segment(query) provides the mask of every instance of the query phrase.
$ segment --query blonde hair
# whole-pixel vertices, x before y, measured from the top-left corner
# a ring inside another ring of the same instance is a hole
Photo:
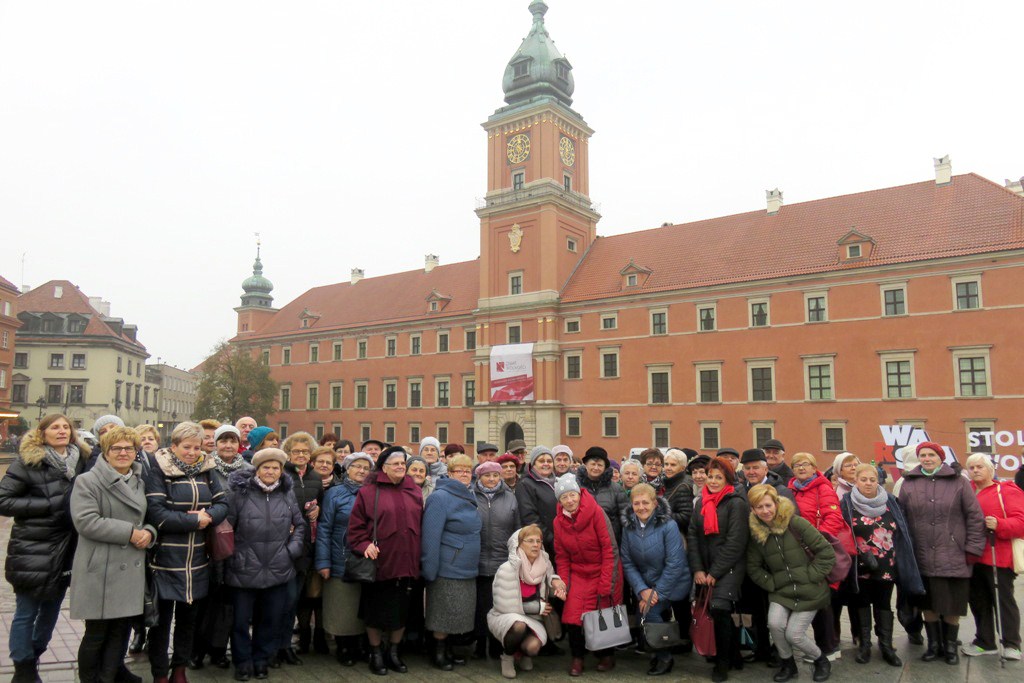
[[[473,468],[473,462],[471,458],[464,454],[458,454],[449,459],[447,465],[449,471],[459,468],[466,468],[472,470]]]
[[[877,471],[876,467],[868,463],[861,463],[855,470],[855,478],[859,477],[862,472],[874,472],[877,476]]]
[[[657,494],[654,488],[650,484],[644,483],[639,483],[630,490],[629,493],[630,500],[636,498],[638,494],[648,496],[651,500],[656,501],[657,499]]]
[[[134,428],[119,426],[115,426],[104,434],[100,439],[100,444],[103,454],[106,455],[112,445],[121,441],[127,441],[131,443],[136,451],[140,448],[141,442],[138,432]]]
[[[767,496],[771,498],[777,507],[780,501],[780,496],[775,487],[769,484],[760,484],[751,488],[748,494],[748,498],[751,508],[760,503],[762,499]]]
[[[664,456],[664,460],[666,463],[669,458],[675,459],[680,466],[685,468],[688,463],[688,459],[685,453],[680,450],[672,448],[667,451]]]
[[[160,439],[160,435],[157,429],[152,425],[147,424],[143,424],[138,426],[133,429],[141,438],[144,434],[151,434],[156,438],[159,443]]]
[[[521,529],[518,533],[518,544],[521,545],[525,538],[536,535],[541,537],[543,540],[543,530],[536,524],[529,524]]]
[[[192,439],[197,439],[201,441],[204,437],[204,433],[203,428],[199,424],[192,422],[182,422],[175,427],[171,435],[171,441],[172,445],[178,445],[185,440]]]
[[[315,462],[318,457],[326,454],[330,455],[333,461],[337,458],[334,451],[332,447],[326,446],[322,446],[315,449],[311,455],[311,462]]]
[[[212,419],[204,419],[199,422],[199,424],[204,430],[209,429],[215,430],[219,428],[222,424],[218,420]]]
[[[793,455],[791,459],[791,467],[796,467],[797,464],[801,462],[809,462],[816,470],[817,464],[815,457],[811,454],[806,452],[800,452]]]

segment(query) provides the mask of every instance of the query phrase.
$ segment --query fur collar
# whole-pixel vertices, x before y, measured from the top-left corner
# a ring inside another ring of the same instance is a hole
[[[43,461],[45,457],[45,445],[38,430],[33,429],[26,433],[22,439],[19,448],[19,454],[23,463],[28,466],[39,466]],[[79,457],[83,463],[91,456],[92,448],[80,438],[75,442],[79,450]]]
[[[595,481],[590,479],[585,467],[581,466],[576,473],[577,481],[581,488],[586,488],[595,494],[600,489],[609,487],[612,482],[613,470],[611,467],[606,468],[598,480]]]
[[[669,503],[662,497],[658,497],[653,515],[648,521],[647,525],[652,526],[651,522],[653,521],[655,526],[671,521],[671,509]],[[622,527],[632,530],[638,528],[639,524],[636,516],[631,507],[623,510],[621,514]]]
[[[752,537],[763,546],[768,539],[769,535],[781,535],[786,533],[790,523],[795,514],[795,506],[786,498],[780,498],[776,515],[773,521],[767,525],[760,520],[752,509],[749,516],[749,524]]]
[[[179,478],[185,476],[184,472],[173,463],[172,454],[169,448],[163,448],[154,453],[154,458],[162,472],[166,477]],[[207,472],[215,468],[216,464],[213,458],[209,455],[203,455],[204,459],[201,465],[200,473]]]

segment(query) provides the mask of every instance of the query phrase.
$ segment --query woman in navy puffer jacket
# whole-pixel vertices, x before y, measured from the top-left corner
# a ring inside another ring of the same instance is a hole
[[[622,515],[623,534],[620,547],[623,571],[636,597],[641,614],[646,610],[646,622],[659,623],[668,622],[673,604],[689,599],[692,578],[678,527],[671,515],[670,505],[662,498],[658,498],[653,487],[642,482],[630,491],[632,509]],[[656,649],[648,675],[664,675],[671,671],[673,664],[671,649]],[[657,648],[656,642],[648,644]]]

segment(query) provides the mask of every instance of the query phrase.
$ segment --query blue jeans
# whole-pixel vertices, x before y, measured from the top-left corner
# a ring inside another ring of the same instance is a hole
[[[9,634],[9,647],[12,661],[19,662],[34,660],[46,650],[60,613],[60,609],[66,589],[53,599],[40,600],[21,593],[16,593],[16,607]]]
[[[250,669],[254,664],[267,665],[279,648],[282,619],[288,618],[284,615],[287,604],[289,591],[287,582],[276,586],[263,589],[251,589],[237,588],[233,589],[234,607],[234,623],[231,641],[232,658],[236,669]],[[250,621],[252,625],[251,637],[249,630]],[[287,622],[290,630],[292,622]]]
[[[301,598],[306,576],[305,572],[296,571],[294,577],[286,583],[287,589],[287,600],[283,607],[283,619],[281,626],[278,649],[286,649],[292,647],[293,633],[297,614],[298,604]]]

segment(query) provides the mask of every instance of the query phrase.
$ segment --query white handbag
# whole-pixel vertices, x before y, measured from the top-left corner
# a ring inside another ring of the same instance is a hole
[[[586,649],[593,652],[626,644],[632,641],[624,606],[619,605],[601,608],[601,599],[598,597],[598,609],[584,613],[582,617]]]

